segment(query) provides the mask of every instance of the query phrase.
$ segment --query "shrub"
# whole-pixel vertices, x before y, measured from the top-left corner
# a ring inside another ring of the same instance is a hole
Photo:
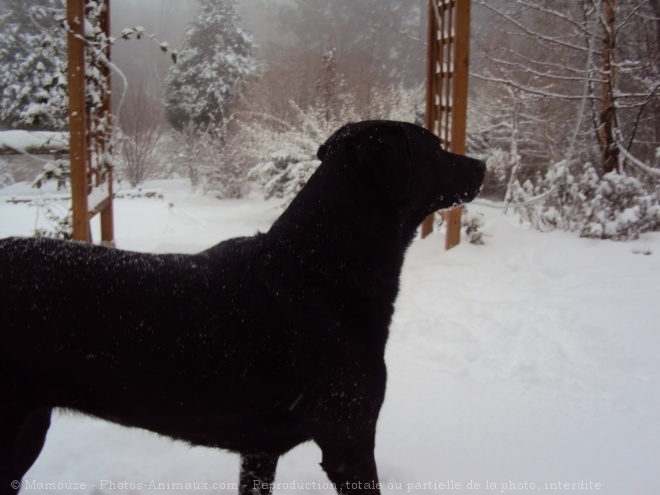
[[[645,183],[634,177],[611,172],[600,178],[592,165],[588,163],[580,170],[567,166],[566,162],[559,162],[548,170],[545,176],[537,178],[534,184],[530,179],[521,185],[517,180],[512,186],[510,203],[523,221],[527,222],[534,228],[544,231],[557,229],[579,232],[582,237],[622,240],[637,239],[641,233],[660,230],[660,196],[657,179],[652,179]]]

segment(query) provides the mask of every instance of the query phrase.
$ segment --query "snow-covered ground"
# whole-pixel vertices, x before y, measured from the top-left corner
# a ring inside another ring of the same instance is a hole
[[[515,218],[482,204],[472,208],[486,215],[486,246],[464,245],[445,253],[440,233],[414,243],[409,250],[386,356],[389,372],[387,396],[379,423],[376,452],[384,493],[593,493],[613,495],[658,495],[660,485],[660,234],[629,243],[588,240],[561,232],[541,233],[520,227]],[[26,494],[128,494],[233,493],[238,476],[238,456],[177,443],[140,430],[127,429],[81,416],[56,413],[43,454],[27,476]],[[115,201],[117,247],[130,250],[195,252],[230,237],[266,230],[278,214],[275,203],[257,199],[222,201],[190,193],[182,180],[148,184],[164,190],[164,199],[121,199]],[[300,446],[281,459],[276,481],[284,485],[274,493],[329,493],[316,445]],[[28,234],[43,218],[27,203],[7,203],[5,199],[35,194],[29,187],[19,184],[0,190],[0,237]],[[83,483],[85,488],[37,489],[39,483]],[[216,491],[199,486],[181,490],[175,483],[217,484]]]

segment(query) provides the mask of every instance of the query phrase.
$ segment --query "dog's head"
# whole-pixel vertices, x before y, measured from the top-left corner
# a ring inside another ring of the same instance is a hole
[[[339,162],[358,180],[371,181],[381,197],[395,204],[407,223],[414,224],[414,229],[429,214],[437,210],[450,208],[473,200],[480,192],[485,172],[485,164],[481,161],[451,153],[443,149],[439,138],[424,128],[410,123],[387,121],[365,121],[345,125],[337,131],[319,148],[317,155],[322,162],[336,154],[348,158]]]

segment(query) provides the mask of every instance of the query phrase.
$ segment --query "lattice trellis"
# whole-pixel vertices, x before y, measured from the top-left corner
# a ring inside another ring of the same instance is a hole
[[[470,29],[470,0],[429,0],[429,14],[426,113],[426,127],[440,137],[444,146],[451,152],[463,154],[465,151]],[[444,214],[447,224],[446,250],[456,246],[460,241],[461,208],[458,208]],[[422,224],[422,238],[433,231],[433,214]]]
[[[101,242],[107,244],[112,244],[114,240],[112,197],[112,168],[109,162],[109,145],[111,130],[110,71],[108,67],[110,56],[109,44],[100,50],[90,38],[89,12],[94,8],[99,9],[100,14],[98,19],[100,35],[106,39],[110,36],[109,0],[102,2],[87,0],[67,0],[68,46],[67,50],[68,62],[69,114],[73,240],[91,241],[90,219],[99,212],[101,219]],[[89,81],[92,74],[99,83],[95,89]],[[93,68],[90,63],[90,59],[97,61]],[[87,50],[96,50],[92,54]]]

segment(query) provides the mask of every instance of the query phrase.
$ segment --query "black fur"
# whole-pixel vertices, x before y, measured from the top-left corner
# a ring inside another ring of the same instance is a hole
[[[196,255],[135,253],[78,243],[41,239],[3,239],[0,248],[0,495],[14,493],[9,482],[20,479],[41,452],[52,407],[75,410],[124,425],[142,428],[195,444],[228,449],[242,454],[241,493],[268,493],[267,483],[272,482],[278,457],[303,441],[315,440],[323,452],[322,465],[329,477],[345,493],[367,493],[366,484],[378,481],[373,454],[377,419],[386,388],[384,351],[405,252],[420,222],[433,211],[474,199],[480,189],[485,169],[484,163],[443,151],[437,137],[416,125],[385,121],[370,121],[342,126],[318,151],[322,164],[268,233],[228,240]]]

